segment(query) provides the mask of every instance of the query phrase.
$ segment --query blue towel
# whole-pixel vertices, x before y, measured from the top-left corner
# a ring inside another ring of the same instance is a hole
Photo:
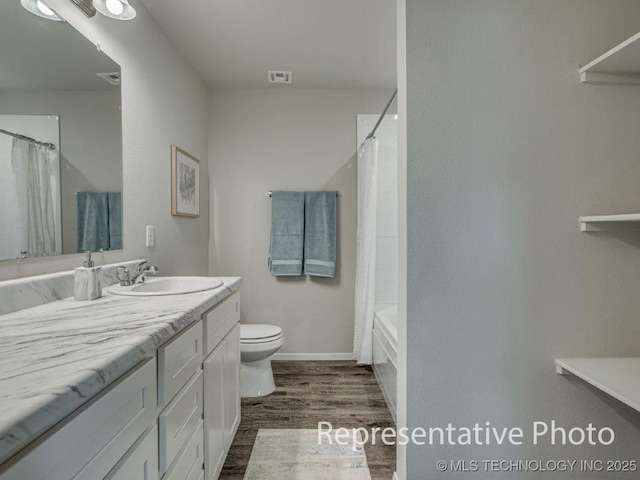
[[[109,219],[108,196],[107,192],[77,192],[77,244],[78,252],[105,250],[109,250]]]
[[[327,277],[333,278],[335,273],[336,251],[336,213],[337,191],[321,191],[319,192],[305,192],[304,273],[308,275]]]
[[[275,276],[294,275],[302,275],[302,269],[304,234],[304,192],[295,192],[273,191],[272,196],[272,208],[271,239],[269,259],[270,272]]]
[[[109,250],[117,250],[122,249],[122,196],[121,192],[108,192],[109,222]]]

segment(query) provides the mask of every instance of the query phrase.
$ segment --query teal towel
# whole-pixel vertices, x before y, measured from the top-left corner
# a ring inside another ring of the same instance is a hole
[[[108,196],[107,192],[77,192],[77,244],[78,252],[105,250],[109,250],[109,219]]]
[[[333,278],[335,273],[336,251],[336,213],[337,191],[322,191],[318,192],[305,192],[304,274]]]
[[[296,192],[274,191],[272,195],[272,208],[271,241],[269,259],[270,272],[275,276],[302,275],[302,268],[304,237],[304,203],[305,197],[303,192]]]
[[[108,192],[109,223],[109,250],[117,250],[122,249],[122,196],[121,192]]]

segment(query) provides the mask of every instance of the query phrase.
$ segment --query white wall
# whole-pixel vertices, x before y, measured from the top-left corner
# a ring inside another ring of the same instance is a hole
[[[382,308],[397,305],[398,301],[398,210],[397,115],[388,113],[376,130],[376,137],[378,141],[378,164],[376,232],[376,278],[375,299],[376,305]],[[357,145],[361,144],[372,129],[379,118],[377,114],[364,114],[357,117]]]
[[[408,447],[408,478],[454,478],[436,471],[436,460],[504,459],[637,459],[640,436],[638,414],[573,378],[556,375],[553,358],[583,356],[637,356],[640,342],[640,237],[636,234],[580,234],[578,215],[637,211],[640,205],[640,137],[638,130],[640,88],[579,85],[577,68],[638,31],[640,4],[634,0],[463,0],[407,0],[408,190],[408,423],[411,428],[489,422],[498,427],[521,426],[528,434],[524,447]],[[611,426],[618,437],[613,447],[531,445],[532,422],[555,420],[566,427]],[[557,472],[529,474],[512,472],[505,479],[574,477]],[[464,478],[495,478],[504,476],[481,471]],[[574,478],[604,478],[605,473],[583,474]],[[637,478],[637,472],[618,475],[618,478]]]
[[[243,321],[283,326],[285,338],[284,353],[352,353],[353,333],[355,258],[356,114],[381,112],[392,92],[373,90],[293,90],[285,89],[239,90],[213,90],[211,97],[211,115],[209,142],[212,201],[210,257],[210,273],[217,275],[233,274],[243,276]],[[270,275],[267,265],[269,245],[271,206],[267,191],[276,189],[291,190],[339,189],[338,259],[336,278],[298,277],[277,278]]]
[[[67,0],[49,0],[49,5],[63,16],[120,65],[122,70],[123,170],[123,220],[124,251],[96,255],[96,260],[102,263],[110,263],[132,258],[146,258],[158,265],[163,274],[205,274],[207,270],[208,221],[207,142],[207,90],[195,73],[183,60],[141,3],[136,1],[137,18],[128,22],[114,21],[99,15],[89,20]],[[199,219],[172,217],[170,213],[170,144],[176,144],[201,159],[201,215]],[[80,264],[81,255],[76,255],[45,260],[28,260],[19,264],[12,262],[0,263],[0,279],[10,278],[69,269]],[[145,225],[156,225],[156,247],[152,249],[145,248]]]
[[[65,254],[77,252],[77,207],[75,193],[81,191],[122,191],[122,129],[120,101],[120,94],[119,90],[99,91],[12,91],[0,91],[0,113],[52,114],[59,116],[61,163],[62,241],[62,250]]]

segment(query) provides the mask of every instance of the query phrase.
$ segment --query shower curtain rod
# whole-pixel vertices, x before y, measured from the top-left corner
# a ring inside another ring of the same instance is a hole
[[[0,128],[0,133],[20,139],[28,142],[43,146],[50,149],[50,150],[54,150],[56,148],[54,144],[50,143],[42,142],[36,140],[30,137],[14,133],[1,129]]]
[[[397,88],[396,88],[393,93],[391,97],[377,121],[371,132],[367,135],[366,140],[370,139],[374,137],[375,133],[387,112],[395,98],[397,94]]]

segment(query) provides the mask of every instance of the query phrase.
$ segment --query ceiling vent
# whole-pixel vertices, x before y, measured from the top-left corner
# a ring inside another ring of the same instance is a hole
[[[268,71],[268,82],[276,84],[292,84],[292,80],[293,76],[292,72],[288,71]]]
[[[99,73],[96,75],[109,83],[113,85],[118,86],[121,84],[121,76],[120,72],[114,72],[110,73]]]

